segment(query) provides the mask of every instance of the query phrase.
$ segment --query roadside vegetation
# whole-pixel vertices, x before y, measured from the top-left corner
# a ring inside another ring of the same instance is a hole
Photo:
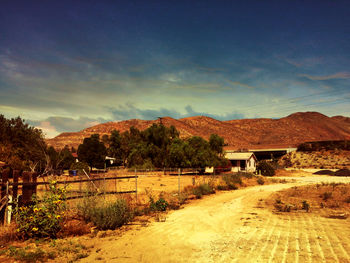
[[[306,186],[296,187],[287,190],[281,191],[272,196],[267,202],[271,206],[278,212],[296,212],[300,211],[309,212],[315,212],[327,217],[341,218],[344,219],[348,217],[350,212],[350,184],[336,183],[321,183],[319,184]]]

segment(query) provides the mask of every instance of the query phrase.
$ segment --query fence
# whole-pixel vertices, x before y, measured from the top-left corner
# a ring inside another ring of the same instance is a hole
[[[18,171],[14,171],[10,169],[0,173],[0,223],[9,223],[11,219],[11,214],[13,202],[16,199],[19,206],[27,205],[32,202],[32,195],[44,192],[46,191],[50,182],[46,181],[45,177],[41,177],[36,173]],[[106,176],[94,178],[86,174],[85,177],[74,177],[67,180],[59,180],[54,183],[61,185],[78,185],[71,188],[67,193],[66,201],[67,200],[82,198],[91,195],[123,194],[135,193],[137,201],[137,180],[138,176],[136,174],[132,176],[120,176],[106,177]],[[130,190],[130,189],[118,191],[116,185],[118,180],[126,180],[135,179],[135,189]],[[110,187],[106,187],[108,182],[115,179],[115,189],[111,191]],[[40,189],[41,185],[45,187],[44,189]],[[39,177],[42,181],[37,181]]]

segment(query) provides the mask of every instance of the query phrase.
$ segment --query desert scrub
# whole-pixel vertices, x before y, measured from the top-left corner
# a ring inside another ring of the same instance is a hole
[[[153,198],[150,198],[150,209],[153,211],[166,211],[166,210],[169,205],[169,203],[165,200],[163,198],[159,198],[155,203]]]
[[[192,193],[196,196],[196,198],[200,199],[203,195],[207,195],[215,193],[215,191],[212,185],[207,183],[203,183],[197,186],[192,189]]]
[[[90,222],[94,224],[98,229],[103,230],[114,229],[123,225],[129,222],[133,217],[133,211],[130,206],[125,199],[119,199],[112,203],[106,203],[96,197],[86,197],[81,204],[78,205],[78,213],[83,217],[86,222]]]
[[[260,173],[264,176],[274,176],[275,174],[275,170],[271,164],[265,161],[260,161],[257,166],[257,171],[259,171],[259,173]]]
[[[263,185],[265,182],[263,178],[259,177],[257,180],[257,182],[259,185]]]
[[[19,207],[17,206],[15,210],[15,216],[17,228],[16,231],[21,238],[43,238],[45,237],[56,238],[58,233],[61,229],[64,213],[66,207],[65,198],[65,189],[57,187],[55,180],[49,184],[49,191],[45,193],[44,197],[40,200],[35,196],[32,197],[32,205]]]
[[[56,256],[56,254],[51,252],[47,253],[43,250],[40,248],[30,249],[27,247],[23,248],[19,248],[12,246],[10,246],[7,251],[6,255],[15,259],[16,260],[27,262],[44,262],[48,259],[54,259]]]
[[[319,196],[321,197],[324,201],[326,201],[331,198],[332,198],[332,192],[325,192]]]
[[[224,175],[222,178],[224,185],[222,186],[219,187],[224,189],[221,189],[224,190],[226,189],[229,190],[234,190],[238,189],[237,184],[242,185],[243,183],[240,175],[238,174],[232,174],[230,175]]]

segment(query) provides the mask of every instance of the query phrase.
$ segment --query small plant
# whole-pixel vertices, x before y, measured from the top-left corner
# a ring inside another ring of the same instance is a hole
[[[197,186],[192,189],[193,194],[195,195],[197,199],[200,199],[203,195],[207,195],[210,194],[215,193],[215,189],[210,185],[212,184],[204,183]]]
[[[132,210],[128,204],[125,199],[119,199],[112,203],[99,203],[96,197],[87,197],[82,204],[78,205],[78,209],[81,216],[88,222],[92,222],[97,228],[101,230],[114,229],[123,225],[130,221],[133,217],[133,213]]]
[[[14,259],[26,262],[42,262],[46,261],[47,258],[53,259],[56,255],[51,253],[47,254],[41,249],[39,248],[34,249],[36,250],[29,250],[28,247],[24,248],[17,248],[13,246],[10,246],[8,250],[8,256],[13,257]]]
[[[17,229],[18,234],[24,238],[39,238],[46,237],[55,238],[61,229],[61,224],[63,220],[64,213],[66,205],[64,200],[65,198],[65,189],[57,187],[56,181],[50,182],[50,189],[44,196],[42,200],[38,200],[36,196],[32,197],[33,204],[28,206],[18,207],[15,210],[15,214]]]
[[[155,203],[152,197],[150,200],[150,209],[154,211],[166,211],[166,210],[169,205],[169,203],[165,200],[163,198],[159,198]]]
[[[332,192],[325,192],[319,196],[325,201],[330,200],[328,199],[332,198]]]
[[[310,204],[305,200],[303,200],[302,203],[302,209],[306,211],[307,212],[309,212],[310,208]]]
[[[350,196],[348,196],[344,201],[344,202],[349,203],[350,203]]]
[[[260,185],[264,185],[265,182],[263,178],[259,177],[257,180],[257,183]]]

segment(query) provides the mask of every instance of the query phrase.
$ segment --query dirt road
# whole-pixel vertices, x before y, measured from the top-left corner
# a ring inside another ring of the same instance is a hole
[[[294,183],[259,186],[228,192],[223,192],[194,202],[180,210],[174,211],[168,214],[165,222],[155,222],[146,227],[138,226],[120,236],[108,236],[96,241],[93,253],[80,262],[219,262],[350,262],[350,220],[330,219],[318,216],[311,213],[285,213],[281,215],[275,214],[265,207],[263,200],[273,192],[294,186],[315,182],[326,181],[321,178],[314,177],[293,178],[299,181]],[[326,177],[330,181],[338,180],[350,182],[350,179]]]

